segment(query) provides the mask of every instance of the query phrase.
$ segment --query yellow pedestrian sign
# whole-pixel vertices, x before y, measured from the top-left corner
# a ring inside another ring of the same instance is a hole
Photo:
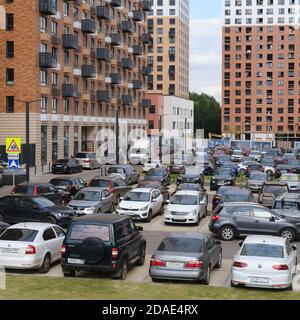
[[[21,138],[6,138],[6,153],[9,154],[20,154],[21,152]]]

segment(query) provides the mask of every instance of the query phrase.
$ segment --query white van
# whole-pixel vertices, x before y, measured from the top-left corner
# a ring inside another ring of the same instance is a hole
[[[78,160],[81,166],[86,169],[91,169],[91,170],[95,169],[99,169],[101,166],[96,157],[96,153],[90,152],[80,152],[75,155],[75,159]]]

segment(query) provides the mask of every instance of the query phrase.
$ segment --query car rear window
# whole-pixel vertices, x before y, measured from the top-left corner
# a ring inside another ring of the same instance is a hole
[[[53,179],[55,180],[51,180],[50,183],[55,186],[67,186],[71,185],[71,181],[69,180],[59,180]]]
[[[125,173],[125,169],[120,167],[110,167],[108,170],[108,174],[114,173],[118,173],[122,174]]]
[[[110,181],[108,180],[92,180],[89,185],[91,187],[95,187],[108,188],[109,186]]]
[[[17,185],[14,190],[14,193],[27,194],[33,194],[34,192],[34,185],[30,186],[24,185]]]
[[[177,237],[179,238],[173,237],[168,237],[163,240],[158,249],[158,251],[175,252],[185,252],[189,253],[202,252],[203,242],[202,244],[202,239]]]
[[[69,237],[67,237],[71,240],[84,240],[88,238],[99,238],[105,242],[109,242],[110,240],[110,230],[109,226],[105,225],[91,224],[76,223],[71,226],[71,229],[69,233]]]
[[[240,194],[225,194],[222,199],[222,202],[250,202],[250,195]]]
[[[245,243],[241,252],[241,256],[266,257],[273,258],[284,258],[284,250],[283,246],[278,245],[262,244],[250,244],[246,244]]]
[[[285,186],[268,185],[265,185],[263,189],[263,193],[271,193],[275,195],[276,196],[282,195],[283,194],[287,192],[288,192],[288,188]]]
[[[34,242],[35,239],[38,233],[38,231],[37,230],[14,228],[10,228],[12,229],[8,229],[0,236],[0,240],[12,241],[29,242]]]

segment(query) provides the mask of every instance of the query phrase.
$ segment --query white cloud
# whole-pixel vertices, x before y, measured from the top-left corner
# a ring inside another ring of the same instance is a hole
[[[191,19],[190,24],[190,91],[201,93],[202,92],[212,95],[219,101],[221,101],[221,72],[222,50],[222,23],[221,19]]]

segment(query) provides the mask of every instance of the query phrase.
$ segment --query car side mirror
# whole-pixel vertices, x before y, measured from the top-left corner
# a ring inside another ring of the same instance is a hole
[[[166,200],[165,202],[166,204],[170,204],[170,200]]]
[[[244,242],[242,241],[240,241],[239,244],[240,247],[242,247]]]
[[[119,199],[120,201],[124,200],[124,197],[120,197]]]
[[[137,231],[143,232],[142,231],[144,230],[143,227],[139,226],[136,227]]]
[[[276,220],[276,219],[273,215],[270,219],[271,222],[275,222]]]
[[[293,245],[292,248],[293,251],[297,251],[297,245]]]
[[[155,203],[159,200],[157,199],[151,199],[153,200],[150,202]]]

